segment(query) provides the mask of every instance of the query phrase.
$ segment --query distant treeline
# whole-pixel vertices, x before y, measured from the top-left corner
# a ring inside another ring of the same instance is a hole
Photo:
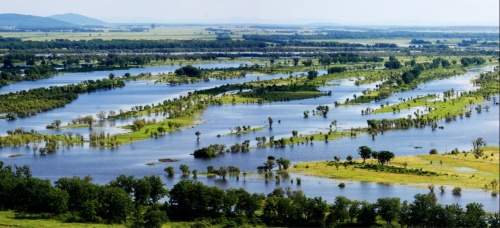
[[[0,49],[6,49],[11,51],[18,50],[32,50],[36,51],[45,50],[67,50],[72,52],[87,51],[118,51],[127,50],[131,51],[138,50],[153,50],[167,52],[174,52],[198,50],[217,51],[263,51],[267,46],[266,42],[250,41],[242,41],[220,40],[213,41],[193,40],[126,40],[122,39],[116,40],[105,40],[99,39],[74,41],[63,39],[58,39],[50,41],[22,41],[21,39],[9,38],[0,38]]]
[[[21,215],[43,213],[47,218],[56,217],[65,222],[119,223],[132,227],[160,227],[169,220],[176,221],[195,221],[195,227],[219,226],[223,227],[260,226],[272,226],[331,227],[335,226],[362,227],[381,225],[377,221],[384,223],[410,227],[499,227],[499,213],[487,214],[480,203],[468,203],[465,208],[457,204],[445,205],[438,204],[434,193],[415,195],[413,202],[403,201],[396,197],[379,198],[373,203],[348,199],[338,195],[331,205],[320,197],[307,198],[302,191],[293,191],[289,188],[285,189],[277,188],[268,195],[247,192],[244,188],[223,190],[218,187],[207,186],[199,182],[188,180],[180,181],[169,190],[165,189],[162,179],[158,176],[147,176],[140,178],[122,175],[104,185],[94,184],[90,175],[84,178],[74,177],[70,178],[62,177],[52,185],[49,180],[33,177],[29,167],[5,166],[0,160],[0,210],[13,210]],[[160,202],[164,197],[168,197],[168,202]]]
[[[410,39],[437,38],[446,39],[460,38],[458,39],[469,39],[473,38],[475,39],[498,40],[498,34],[494,33],[463,33],[441,32],[421,32],[399,31],[371,31],[367,32],[349,31],[342,31],[337,30],[333,31],[328,31],[320,34],[308,35],[294,34],[296,35],[260,35],[256,34],[250,35],[242,35],[245,40],[269,42],[295,41],[312,40],[346,39],[399,39],[403,38]]]

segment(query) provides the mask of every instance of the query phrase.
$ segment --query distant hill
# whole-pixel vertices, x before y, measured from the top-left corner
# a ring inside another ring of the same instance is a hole
[[[81,15],[72,13],[67,13],[69,14],[61,14],[55,15],[48,17],[50,18],[65,22],[82,26],[105,26],[109,24],[105,22],[97,19],[96,19]]]
[[[69,23],[54,19],[46,17],[33,16],[29,15],[15,14],[0,14],[0,28],[6,28],[29,29],[35,29],[33,30],[42,29],[66,29],[79,28],[80,26],[75,24]]]

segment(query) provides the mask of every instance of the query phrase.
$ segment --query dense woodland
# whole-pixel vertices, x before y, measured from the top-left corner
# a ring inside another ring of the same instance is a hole
[[[165,189],[163,181],[157,176],[147,176],[140,178],[122,175],[104,185],[94,184],[90,175],[83,178],[75,177],[65,177],[57,180],[53,186],[49,180],[43,180],[32,176],[29,166],[17,167],[6,166],[0,161],[0,210],[13,210],[21,217],[33,214],[42,214],[67,222],[123,223],[136,227],[159,227],[168,221],[199,221],[195,224],[204,226],[219,225],[235,227],[244,225],[283,226],[369,226],[386,223],[404,226],[439,227],[500,227],[500,217],[499,213],[487,214],[479,203],[470,203],[464,208],[457,204],[447,205],[438,204],[434,193],[414,195],[414,202],[401,201],[397,198],[380,198],[374,203],[352,200],[339,195],[333,203],[329,204],[320,197],[307,198],[302,191],[278,188],[267,195],[255,193],[251,194],[243,189],[233,189],[223,190],[217,187],[206,186],[199,182],[188,180],[180,181],[169,190]]]

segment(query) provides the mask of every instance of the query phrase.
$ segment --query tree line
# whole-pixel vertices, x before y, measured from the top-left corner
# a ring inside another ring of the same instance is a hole
[[[498,36],[493,33],[459,33],[437,32],[424,32],[402,31],[378,31],[374,30],[368,31],[361,31],[363,32],[354,31],[328,30],[330,31],[322,31],[321,33],[301,35],[302,34],[284,35],[259,35],[257,34],[243,35],[243,39],[248,40],[269,42],[290,41],[315,40],[347,39],[398,39],[405,38],[412,39],[435,38],[439,38],[450,39],[457,38],[461,39],[466,38],[497,40]]]
[[[80,93],[85,93],[124,87],[125,85],[124,81],[120,79],[116,79],[112,80],[108,79],[104,79],[100,80],[90,80],[84,81],[78,84],[73,84],[62,86],[51,86],[47,88],[38,88],[3,94],[0,94],[0,113],[7,113],[7,120],[14,120],[18,117],[26,117],[57,108],[69,103],[76,99]]]
[[[170,190],[165,189],[163,181],[157,176],[147,176],[140,178],[122,175],[104,185],[92,183],[92,177],[62,177],[52,185],[49,180],[33,177],[29,167],[6,166],[0,160],[0,210],[13,210],[19,214],[45,214],[49,217],[56,217],[65,222],[86,222],[116,224],[123,224],[136,227],[159,227],[168,221],[196,221],[195,225],[207,225],[240,226],[244,225],[265,226],[362,226],[383,225],[376,222],[381,220],[388,224],[398,224],[402,226],[443,227],[500,227],[500,216],[498,212],[489,214],[484,211],[482,203],[468,203],[464,209],[459,204],[445,205],[438,204],[436,196],[432,193],[415,195],[413,202],[403,201],[396,197],[379,198],[375,203],[353,200],[338,195],[332,204],[328,203],[320,197],[307,198],[302,191],[278,188],[267,195],[248,192],[242,188],[222,190],[218,187],[211,187],[193,180],[183,180],[174,185]]]
[[[216,40],[215,41],[205,40],[130,40],[120,39],[106,40],[98,39],[73,41],[65,39],[58,39],[47,41],[23,41],[20,39],[5,39],[5,42],[0,42],[0,49],[5,49],[10,51],[19,50],[34,50],[38,51],[57,50],[66,50],[70,52],[106,51],[149,51],[154,50],[162,52],[173,52],[199,50],[199,51],[208,50],[216,51],[250,50],[255,51],[264,50],[267,46],[266,42],[248,41]]]

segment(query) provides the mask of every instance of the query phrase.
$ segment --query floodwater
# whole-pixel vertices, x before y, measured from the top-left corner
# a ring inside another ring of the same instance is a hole
[[[193,178],[177,175],[173,178],[166,178],[163,169],[168,166],[173,166],[179,174],[179,164],[186,164],[191,168],[203,173],[209,165],[216,167],[234,165],[245,171],[253,172],[270,156],[288,158],[291,162],[332,160],[334,155],[344,158],[350,155],[357,157],[357,148],[364,144],[375,150],[390,150],[398,156],[421,154],[427,154],[432,147],[441,152],[450,151],[455,148],[462,150],[472,150],[472,140],[481,137],[490,145],[499,145],[499,108],[490,101],[484,103],[493,107],[487,111],[450,122],[438,122],[445,128],[434,131],[429,127],[385,132],[372,140],[371,136],[361,134],[355,138],[346,137],[339,140],[316,141],[312,144],[295,145],[284,148],[258,148],[242,153],[228,153],[209,160],[195,159],[191,154],[194,150],[216,143],[228,146],[250,140],[252,146],[256,146],[255,138],[262,136],[279,138],[290,137],[293,129],[302,134],[328,131],[331,121],[338,120],[338,130],[368,126],[366,119],[376,119],[405,117],[417,109],[406,110],[396,113],[361,115],[362,109],[379,107],[387,102],[391,104],[398,103],[400,98],[407,98],[442,92],[453,88],[457,92],[475,90],[469,81],[480,73],[477,67],[462,75],[423,84],[417,89],[395,94],[385,100],[352,106],[333,106],[334,101],[344,102],[346,98],[352,98],[354,94],[360,95],[364,89],[374,88],[376,83],[359,86],[348,80],[337,80],[330,82],[337,85],[320,87],[322,91],[333,90],[333,95],[312,99],[264,104],[241,104],[209,107],[201,116],[197,125],[155,138],[123,145],[118,148],[97,149],[88,146],[62,147],[55,153],[44,156],[34,155],[29,146],[0,148],[0,159],[8,165],[29,165],[34,175],[54,181],[65,176],[80,176],[91,175],[97,183],[106,183],[121,174],[138,176],[161,175],[169,189],[180,180]],[[79,95],[78,99],[62,108],[15,121],[1,121],[0,134],[4,135],[6,131],[21,127],[27,130],[33,129],[45,133],[53,133],[57,130],[44,130],[45,126],[58,118],[65,124],[79,115],[95,115],[98,111],[127,110],[136,105],[155,104],[164,100],[184,95],[191,91],[232,83],[269,79],[290,76],[285,74],[271,75],[249,75],[244,78],[214,81],[172,86],[164,84],[155,84],[150,81],[129,81],[124,88]],[[294,190],[303,190],[308,197],[321,196],[331,203],[335,196],[342,195],[352,199],[374,201],[382,197],[398,197],[412,202],[413,194],[429,192],[424,188],[374,183],[346,182],[347,186],[343,190],[337,187],[339,181],[329,179],[299,176],[303,179],[300,187],[285,180],[277,185],[273,180],[266,184],[263,179],[252,176],[246,178],[223,180],[199,176],[197,180],[209,185],[215,185],[224,188],[244,188],[251,192],[269,193],[276,187],[290,187]],[[109,72],[75,73],[60,75],[50,79],[39,80],[37,85],[22,81],[0,89],[0,93],[27,89],[35,87],[76,83],[84,80],[108,77]],[[445,194],[436,194],[440,203],[458,203],[462,205],[472,202],[481,202],[487,211],[499,211],[499,199],[491,196],[490,192],[465,190],[460,197],[451,195],[452,185]],[[164,73],[174,71],[176,66],[143,68],[112,72],[119,76],[129,71],[133,75],[141,72]],[[125,132],[120,127],[131,122],[134,118],[117,121],[107,121],[104,126],[93,128],[112,133]],[[266,127],[262,130],[237,136],[227,136],[235,126]],[[322,116],[302,117],[305,110],[313,111],[318,105],[327,105],[331,108],[326,118]],[[203,68],[238,67],[242,62],[199,65]],[[161,158],[173,158],[181,161],[150,166],[145,163],[154,162]],[[90,129],[59,129],[59,133],[69,130],[87,135]],[[267,117],[272,117],[274,121],[272,128],[268,126]],[[153,115],[144,118],[162,120],[164,117]],[[201,131],[200,141],[196,142],[195,131]],[[9,158],[10,154],[23,154],[24,156]],[[493,70],[490,66],[481,70]]]

